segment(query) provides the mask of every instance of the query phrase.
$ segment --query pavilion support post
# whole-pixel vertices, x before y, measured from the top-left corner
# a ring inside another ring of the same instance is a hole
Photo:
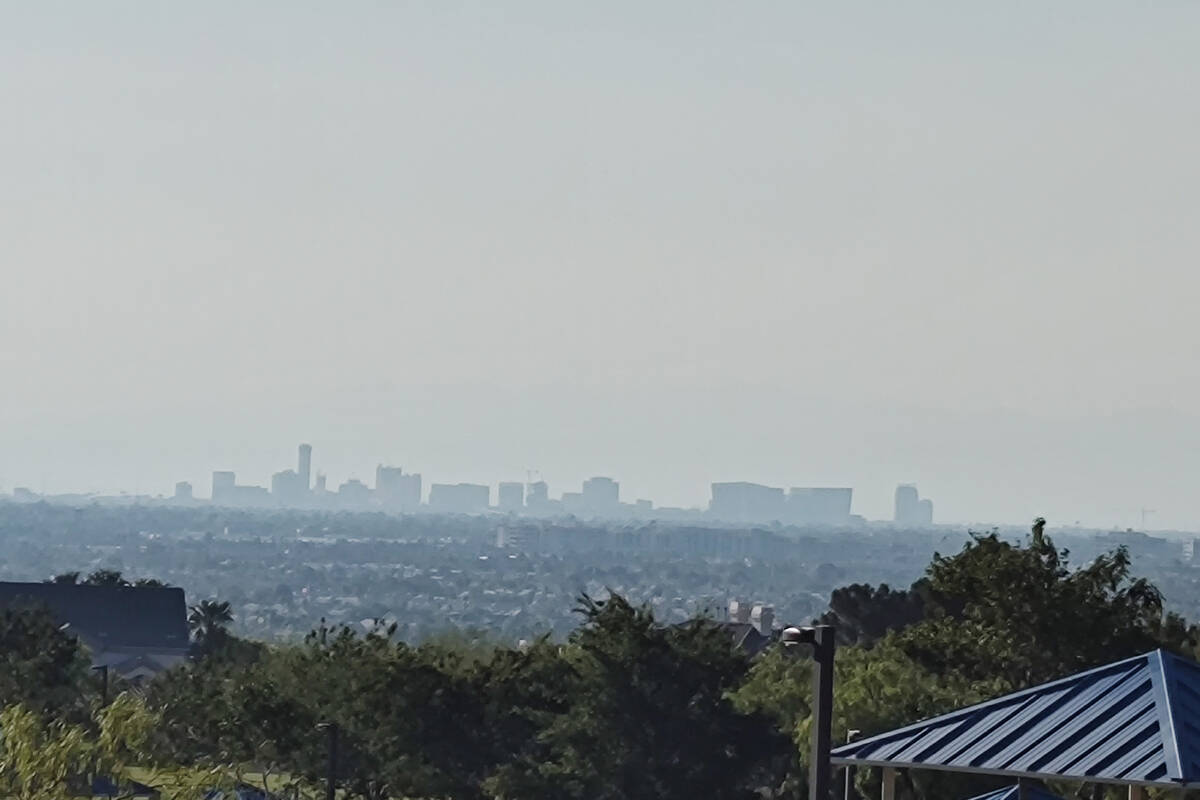
[[[1032,795],[1031,788],[1031,781],[1027,778],[1018,778],[1018,800],[1031,800]]]
[[[897,773],[895,769],[890,767],[884,767],[882,774],[882,783],[881,800],[895,800],[896,794],[896,783]]]
[[[1137,785],[1130,785],[1128,793],[1129,800],[1145,800],[1145,790],[1143,786]]]

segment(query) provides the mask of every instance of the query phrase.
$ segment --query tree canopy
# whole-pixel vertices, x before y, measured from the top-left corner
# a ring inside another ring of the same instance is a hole
[[[391,621],[351,627],[321,623],[302,643],[267,645],[240,641],[227,632],[234,612],[229,602],[204,600],[189,609],[196,657],[146,685],[138,707],[121,700],[127,720],[122,758],[195,775],[255,777],[264,789],[315,788],[327,775],[326,725],[335,726],[341,744],[336,779],[344,798],[639,800],[643,798],[787,798],[803,796],[810,721],[810,665],[807,658],[775,645],[754,657],[736,648],[729,627],[705,617],[669,622],[615,592],[601,599],[582,594],[577,609],[579,624],[565,639],[542,638],[516,645],[451,636],[416,647],[399,639]],[[1134,575],[1128,552],[1120,547],[1076,567],[1036,523],[1028,541],[1011,543],[993,532],[976,534],[954,555],[935,555],[924,575],[907,589],[855,584],[834,590],[824,620],[840,628],[835,672],[835,739],[842,740],[852,728],[869,735],[1155,647],[1194,655],[1197,630],[1164,609],[1156,586]],[[39,609],[8,609],[0,613],[0,726],[14,732],[5,780],[12,796],[61,791],[73,778],[96,772],[106,734],[87,680],[87,656],[70,633]],[[907,800],[965,795],[983,789],[977,777],[913,772],[899,788]],[[877,790],[865,770],[858,778],[864,792]],[[1074,787],[1080,797],[1090,796],[1091,787]]]

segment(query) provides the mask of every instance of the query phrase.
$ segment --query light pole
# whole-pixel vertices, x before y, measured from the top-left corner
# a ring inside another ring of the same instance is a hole
[[[102,684],[102,708],[108,705],[109,681],[109,668],[107,664],[100,664],[102,665],[93,666],[92,670],[100,673]]]
[[[815,666],[813,677],[813,711],[812,756],[810,764],[810,800],[829,800],[831,773],[830,765],[835,643],[835,628],[827,624],[808,627],[789,627],[782,631],[780,640],[787,648],[809,643],[812,647]]]
[[[338,727],[335,722],[319,723],[316,729],[325,731],[328,735],[328,770],[326,788],[326,800],[335,800],[335,795],[337,772],[338,744]]]
[[[845,770],[844,800],[852,800],[853,795],[854,765],[846,764]],[[861,731],[857,729],[852,729],[847,732],[846,744],[850,744],[861,735]]]

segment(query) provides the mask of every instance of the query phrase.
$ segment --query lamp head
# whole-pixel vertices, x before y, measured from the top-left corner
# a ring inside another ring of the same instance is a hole
[[[801,627],[791,626],[783,629],[780,636],[780,640],[783,645],[787,647],[793,647],[802,644],[812,644],[816,641],[815,636],[815,629],[812,627]]]

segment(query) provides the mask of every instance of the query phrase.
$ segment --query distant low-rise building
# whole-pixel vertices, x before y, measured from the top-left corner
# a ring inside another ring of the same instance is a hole
[[[363,508],[370,504],[372,493],[370,488],[359,479],[350,479],[340,485],[338,489],[338,501],[340,505],[350,508]]]
[[[242,485],[237,485],[235,473],[231,471],[214,471],[212,477],[212,504],[235,507],[264,507],[270,504],[270,493],[266,487]]]

